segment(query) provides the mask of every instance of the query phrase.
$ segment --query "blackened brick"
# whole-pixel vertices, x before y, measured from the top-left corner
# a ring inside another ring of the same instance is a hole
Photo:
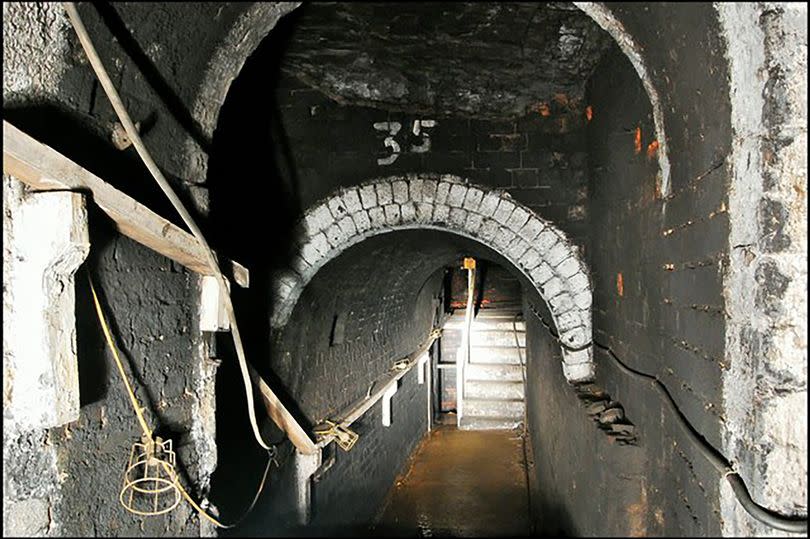
[[[476,152],[473,156],[473,161],[475,168],[507,169],[520,168],[520,152]]]
[[[526,135],[518,133],[516,134],[482,134],[476,136],[477,146],[478,151],[485,152],[517,152],[526,149]]]
[[[513,184],[517,187],[535,187],[539,185],[539,173],[537,169],[513,169],[512,174]]]
[[[456,172],[472,166],[472,158],[471,153],[465,152],[436,152],[432,151],[424,154],[424,166],[428,171],[437,172]]]

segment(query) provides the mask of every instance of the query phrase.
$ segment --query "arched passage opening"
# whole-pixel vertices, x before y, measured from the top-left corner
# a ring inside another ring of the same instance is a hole
[[[369,5],[355,7],[305,5],[284,18],[246,62],[220,114],[210,166],[212,217],[224,243],[253,269],[252,292],[242,298],[258,358],[273,358],[263,368],[278,381],[292,402],[304,391],[336,403],[350,381],[361,393],[363,382],[346,374],[339,383],[306,385],[305,369],[333,372],[344,358],[325,359],[306,352],[310,342],[329,342],[336,326],[351,334],[331,300],[306,299],[309,289],[332,264],[379,243],[399,252],[399,239],[426,230],[489,246],[524,281],[524,297],[536,296],[532,306],[565,341],[561,347],[536,316],[526,323],[528,364],[543,389],[527,393],[534,439],[542,463],[543,501],[559,519],[548,530],[576,530],[566,521],[577,506],[588,514],[583,529],[599,527],[574,486],[603,476],[602,484],[621,484],[612,471],[601,470],[606,458],[634,477],[620,487],[635,504],[648,495],[641,470],[668,457],[667,434],[655,437],[652,459],[639,447],[613,443],[628,423],[611,424],[609,417],[623,417],[618,399],[633,399],[650,414],[660,413],[660,405],[645,391],[637,391],[586,347],[597,334],[630,357],[640,347],[648,364],[664,369],[651,358],[665,353],[659,325],[694,315],[662,312],[669,298],[657,272],[669,267],[658,234],[683,218],[683,206],[667,214],[661,207],[678,198],[670,193],[665,137],[660,103],[649,100],[651,84],[639,54],[632,63],[626,55],[639,49],[605,12],[599,24],[622,38],[622,49],[584,11],[565,3],[543,8],[445,5],[441,20],[432,21],[430,8]],[[368,288],[350,303],[392,304],[386,315],[358,317],[355,333],[388,335],[386,342],[395,340],[396,330],[434,312],[426,299],[419,313],[394,310],[397,296],[369,284],[368,270],[324,284],[322,294],[344,297],[344,289]],[[388,264],[397,257],[366,254],[368,263],[393,282],[401,277]],[[629,504],[611,516],[611,526],[641,527]],[[363,357],[376,342],[362,338],[349,341],[346,357]],[[605,366],[606,375],[582,395],[570,385],[594,380]],[[301,408],[301,416],[313,422],[324,418],[327,408],[317,413]],[[662,495],[658,502],[667,508],[679,504]],[[415,346],[413,334],[397,350]],[[268,248],[256,248],[257,234]],[[651,517],[649,526],[666,526]],[[552,361],[533,361],[532,354]]]
[[[560,60],[546,63],[567,81],[557,86],[547,80],[518,92],[518,112],[508,96],[487,95],[496,101],[483,107],[479,97],[460,97],[462,111],[449,104],[452,92],[486,91],[487,81],[474,79],[434,95],[438,115],[412,108],[407,99],[381,108],[375,103],[344,101],[331,91],[301,83],[308,78],[290,60],[308,52],[300,50],[312,13],[332,17],[321,8],[299,9],[286,16],[250,58],[232,87],[219,119],[210,166],[211,212],[223,245],[252,269],[251,292],[241,298],[243,310],[253,313],[244,329],[259,357],[272,358],[262,368],[297,407],[303,420],[315,424],[363,391],[379,370],[353,360],[389,363],[393,356],[409,354],[429,334],[441,273],[470,254],[508,269],[521,282],[523,293],[514,299],[523,313],[542,310],[545,321],[563,338],[555,353],[543,353],[543,360],[553,362],[563,386],[579,402],[571,385],[594,379],[590,277],[586,259],[588,252],[583,88],[577,83],[609,41],[574,7],[540,15],[558,30],[573,33],[567,50],[549,49]],[[380,498],[420,436],[404,434],[388,460],[376,455],[337,458],[387,470],[369,476],[366,486]],[[456,13],[474,34],[477,8]],[[511,75],[514,86],[539,74],[526,67]],[[560,67],[573,53],[577,42],[585,52],[572,69]],[[223,423],[236,407],[223,398],[218,413]],[[370,515],[354,508],[342,516],[362,521]],[[269,241],[257,250],[254,237],[244,231],[257,231]],[[346,484],[362,493],[362,483],[336,472]],[[327,496],[314,504],[327,512],[336,506]],[[432,254],[425,259],[409,238],[421,238],[421,248]],[[531,388],[525,398],[542,408],[542,401]],[[219,377],[224,396],[228,369],[224,364]],[[406,23],[409,17],[397,17],[387,23],[393,28]],[[346,344],[331,345],[337,326]],[[538,50],[551,47],[539,38],[529,45]],[[330,63],[317,52],[312,63]],[[355,270],[338,271],[352,259]],[[387,255],[370,255],[373,244]],[[214,494],[224,469],[214,476]],[[532,323],[532,331],[546,331],[541,324]],[[434,69],[424,76],[440,77]],[[421,290],[431,298],[414,295]]]
[[[593,381],[571,384],[570,347],[555,340],[554,298],[572,296],[527,284],[515,293],[524,315],[528,364],[530,428],[543,530],[578,535],[708,535],[806,529],[806,421],[806,372],[805,175],[805,5],[527,3],[486,4],[254,3],[78,5],[86,26],[156,162],[204,223],[218,253],[247,264],[254,279],[249,291],[234,291],[253,360],[304,423],[318,421],[371,372],[373,352],[399,354],[426,323],[440,274],[407,278],[419,260],[440,263],[445,255],[420,256],[427,244],[449,254],[457,241],[477,242],[468,193],[498,190],[566,234],[591,275],[593,363]],[[248,505],[263,462],[253,466],[253,441],[238,431],[244,414],[238,377],[230,377],[229,344],[208,333],[209,286],[170,261],[91,223],[91,268],[105,290],[115,330],[162,432],[174,438],[192,495],[207,504],[208,479],[220,453],[211,511],[227,518]],[[51,534],[210,533],[189,507],[145,525],[114,504],[117,486],[109,480],[109,456],[130,433],[125,395],[114,392],[116,370],[106,370],[88,294],[78,283],[76,347],[79,365],[80,421],[44,432],[27,423],[53,404],[25,389],[24,380],[47,384],[50,354],[4,354],[11,430],[4,456],[9,483],[3,507],[13,528]],[[60,4],[14,2],[4,9],[4,104],[11,123],[160,214],[169,210],[131,149],[83,57]],[[386,446],[377,408],[375,420],[358,423],[363,445],[312,475],[320,512],[366,523],[382,483],[402,463],[363,449]],[[50,195],[24,192],[14,178],[4,178],[6,258],[13,276],[31,257],[18,255],[46,237],[17,210]],[[274,518],[302,483],[283,461],[259,507],[260,535],[279,529]],[[454,176],[445,196],[467,190],[460,202],[419,212],[426,182]],[[4,320],[38,308],[10,277]],[[351,208],[368,178],[381,178],[371,190],[392,202],[356,211]],[[323,201],[333,223],[312,233],[301,218]],[[498,239],[510,228],[492,216],[499,233],[485,241],[503,254],[524,246]],[[476,515],[501,514],[508,489],[498,490]],[[72,329],[72,304],[59,302],[60,328]],[[74,169],[60,164],[33,181],[56,179]],[[24,351],[31,347],[23,331],[4,332]],[[348,244],[370,230],[374,219],[390,228]],[[521,260],[503,262],[528,282]],[[398,227],[416,215],[428,228]],[[218,399],[217,447],[213,442],[215,392]],[[394,200],[402,182],[411,199]],[[403,386],[395,403],[411,403]],[[355,364],[340,379],[325,376]],[[497,478],[492,458],[482,470]],[[58,193],[77,200],[88,193]],[[61,297],[72,297],[68,280]]]
[[[271,322],[274,327],[283,327],[301,292],[320,267],[351,246],[370,237],[399,230],[424,229],[447,231],[483,243],[500,254],[520,274],[548,304],[563,345],[563,369],[569,382],[584,382],[593,378],[590,311],[592,296],[588,272],[577,250],[559,229],[504,193],[474,185],[452,175],[408,175],[369,182],[334,194],[306,212],[297,230],[298,239],[290,270],[281,272],[274,282],[275,308]]]

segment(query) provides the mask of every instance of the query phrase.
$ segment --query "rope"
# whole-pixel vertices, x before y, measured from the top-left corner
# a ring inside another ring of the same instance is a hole
[[[93,281],[88,271],[87,276],[95,307],[96,312],[108,346],[115,360],[121,378],[144,435],[148,440],[152,440],[153,434],[143,414],[144,409],[140,406],[132,386],[124,370],[123,365],[114,342],[96,292]],[[165,461],[161,461],[164,468],[182,495],[197,512],[216,526],[222,528],[232,528],[239,524],[253,509],[264,487],[271,464],[275,461],[275,446],[268,453],[268,461],[263,476],[253,500],[248,508],[238,520],[232,524],[227,525],[223,524],[209,514],[197,504],[182,485],[179,477],[173,467],[168,465]]]
[[[99,57],[73,2],[65,2],[64,6],[74,29],[93,69],[134,147],[151,174],[191,232],[201,245],[211,269],[220,286],[220,292],[231,327],[231,333],[234,343],[245,389],[248,414],[255,439],[261,447],[267,450],[272,449],[262,439],[255,415],[253,391],[240,332],[238,328],[227,280],[220,270],[214,253],[194,220],[160,170],[143,143],[121,99]]]

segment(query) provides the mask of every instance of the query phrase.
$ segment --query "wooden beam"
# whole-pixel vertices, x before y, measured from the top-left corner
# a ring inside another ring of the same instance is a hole
[[[37,141],[4,120],[3,125],[3,171],[37,190],[43,191],[56,190],[89,191],[94,201],[112,220],[117,230],[126,236],[202,275],[213,275],[202,246],[193,235],[183,230],[48,146]],[[232,278],[242,287],[249,286],[249,274],[247,269],[232,260],[223,270],[230,269]]]
[[[248,369],[254,384],[258,387],[267,411],[269,417],[285,432],[299,452],[306,454],[311,454],[316,453],[319,449],[266,383],[252,366],[248,364]]]
[[[202,275],[212,275],[202,246],[193,235],[181,229],[51,148],[37,141],[4,120],[3,125],[3,171],[37,190],[43,191],[54,190],[89,191],[94,201],[112,219],[119,232]],[[259,391],[269,416],[289,437],[298,450],[305,454],[315,454],[319,449],[257,372],[249,365],[250,375]],[[246,287],[250,284],[248,270],[235,262],[231,262],[233,279],[241,286]]]

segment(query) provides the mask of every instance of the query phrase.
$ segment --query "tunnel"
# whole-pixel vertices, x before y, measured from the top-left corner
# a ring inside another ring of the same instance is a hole
[[[4,4],[4,147],[4,267],[4,350],[4,414],[4,528],[16,535],[423,536],[689,536],[806,534],[806,151],[806,6],[697,4],[314,2],[286,3],[77,4],[75,15],[57,3]],[[127,126],[80,33],[94,44],[137,134]],[[164,464],[165,480],[131,476],[146,461]],[[33,323],[42,361],[22,362]],[[169,204],[153,167],[178,194]],[[183,211],[192,215],[211,248],[209,253]],[[49,248],[28,246],[48,228]],[[134,511],[138,496],[155,505]],[[792,53],[789,36],[805,44]]]

